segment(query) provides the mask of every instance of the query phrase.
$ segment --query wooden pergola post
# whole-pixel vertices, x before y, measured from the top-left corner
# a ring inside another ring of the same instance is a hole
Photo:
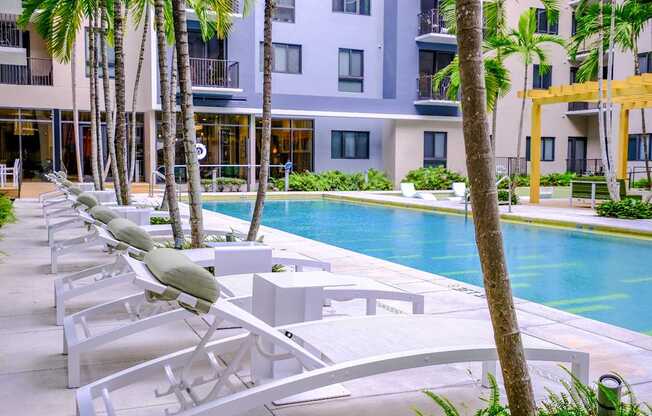
[[[530,176],[530,203],[538,204],[540,199],[540,178],[541,144],[541,105],[533,100],[531,117],[532,117],[531,129],[530,150],[531,171]]]
[[[617,179],[626,179],[627,175],[628,161],[629,119],[629,109],[627,109],[625,105],[621,105],[619,118],[618,147],[619,154],[618,152]]]

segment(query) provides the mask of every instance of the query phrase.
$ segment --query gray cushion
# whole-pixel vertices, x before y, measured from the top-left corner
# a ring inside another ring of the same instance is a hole
[[[69,189],[70,193],[77,196],[82,194],[83,192],[79,187],[72,185]]]
[[[89,208],[92,208],[100,204],[99,203],[99,202],[95,196],[91,194],[84,192],[83,192],[77,196],[77,203],[80,204],[84,205]]]
[[[107,224],[114,219],[121,218],[120,215],[111,209],[105,206],[98,205],[92,208],[91,208],[89,212],[92,217],[93,218],[103,223],[103,224]]]
[[[70,188],[74,186],[74,184],[70,181],[66,179],[62,179],[61,182],[65,187]]]
[[[108,224],[108,229],[113,236],[119,241],[136,248],[145,251],[151,251],[154,247],[154,242],[149,234],[142,228],[130,220],[123,218],[118,218],[111,220]]]
[[[162,283],[168,285],[170,289],[163,294],[164,298],[175,298],[182,292],[193,296],[199,299],[196,306],[191,308],[187,305],[181,305],[187,308],[198,312],[207,313],[211,305],[219,298],[219,289],[213,275],[205,269],[189,260],[181,251],[164,248],[160,248],[147,253],[144,258],[145,263],[153,275]]]

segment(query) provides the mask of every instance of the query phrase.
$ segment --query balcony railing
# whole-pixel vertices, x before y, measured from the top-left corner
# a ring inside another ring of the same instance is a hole
[[[17,16],[12,14],[0,13],[0,47],[9,47],[22,48],[22,32],[18,27],[16,22],[17,20]]]
[[[423,35],[431,33],[436,33],[447,34],[448,30],[442,15],[438,9],[430,9],[432,10],[425,11],[418,14],[418,35]]]
[[[26,85],[45,86],[51,86],[53,81],[52,70],[53,67],[51,58],[35,58],[27,57],[27,65],[10,65],[4,64],[0,65],[0,84]]]
[[[576,111],[580,111],[597,110],[597,103],[589,102],[569,102],[568,105],[568,110],[569,112]]]
[[[567,171],[576,173],[580,175],[595,174],[603,174],[603,165],[601,159],[566,159]]]
[[[422,75],[417,78],[417,100],[427,100],[450,101],[452,100],[448,97],[448,90],[451,82],[447,79],[441,82],[438,89],[433,89],[433,81],[434,75]]]
[[[239,62],[204,58],[190,58],[190,66],[192,83],[194,87],[224,88],[235,89],[239,88]]]
[[[495,159],[496,173],[503,175],[505,174],[512,175],[517,173],[521,175],[527,175],[528,169],[528,163],[525,157],[518,158],[514,157],[496,157]]]

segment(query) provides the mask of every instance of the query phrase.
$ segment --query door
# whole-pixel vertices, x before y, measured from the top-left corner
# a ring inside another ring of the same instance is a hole
[[[569,137],[568,142],[567,165],[567,171],[581,174],[587,171],[587,161],[586,157],[587,153],[587,137]]]

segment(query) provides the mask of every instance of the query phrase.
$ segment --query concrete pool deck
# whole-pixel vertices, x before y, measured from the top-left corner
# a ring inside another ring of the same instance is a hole
[[[1,228],[0,251],[5,254],[0,259],[0,333],[4,336],[0,348],[0,397],[6,414],[45,415],[75,415],[73,391],[66,388],[66,357],[61,354],[62,329],[54,325],[52,293],[53,275],[46,274],[49,258],[45,228],[38,203],[34,200],[17,200],[16,207],[18,222]],[[478,385],[480,365],[461,364],[408,371],[345,383],[352,395],[346,398],[277,408],[261,408],[247,415],[340,415],[344,413],[360,415],[412,415],[415,406],[429,413],[435,410],[433,404],[419,391],[426,388],[447,396],[455,403],[463,403],[463,413],[469,413],[482,403],[476,398],[487,392]],[[591,353],[591,378],[595,379],[606,371],[617,371],[629,381],[640,399],[652,402],[652,337],[560,311],[517,298],[519,321],[523,332],[568,348],[579,349]],[[297,251],[332,263],[334,271],[366,276],[406,291],[423,293],[426,299],[426,313],[483,320],[488,320],[486,301],[480,288],[273,229],[264,226],[261,231],[266,243],[278,248]],[[122,340],[82,358],[82,383],[170,352],[195,344],[206,327],[200,318],[170,325]],[[153,399],[153,383],[141,383],[127,393],[116,409],[120,415],[140,415],[161,412],[166,402]],[[559,390],[557,380],[563,372],[554,365],[531,363],[531,371],[537,396],[541,398],[545,394],[544,387]],[[89,249],[78,255],[62,259],[62,269],[68,271],[77,270],[106,258],[99,249]],[[205,226],[210,227],[230,227],[246,231],[245,221],[205,210]],[[83,308],[102,300],[133,292],[125,287],[72,304],[72,310]],[[364,310],[361,304],[351,302],[344,304],[334,304],[332,313],[356,314]],[[405,313],[409,307],[400,303],[384,302],[379,309],[384,313]],[[99,321],[91,327],[97,331],[110,324]]]

